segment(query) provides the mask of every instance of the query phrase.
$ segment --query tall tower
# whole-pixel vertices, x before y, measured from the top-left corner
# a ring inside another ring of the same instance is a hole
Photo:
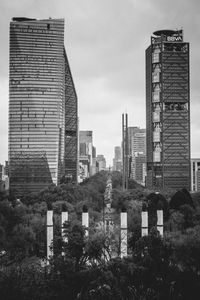
[[[146,142],[147,146],[147,187],[168,188],[178,189],[185,188],[190,189],[190,97],[189,74],[189,43],[183,41],[183,31],[165,30],[161,30],[153,33],[151,40],[151,44],[146,50],[146,116],[147,138]]]
[[[128,189],[129,168],[129,161],[128,144],[128,114],[126,113],[124,114],[122,114],[122,185],[123,189]]]
[[[130,169],[129,174],[130,172],[130,177],[135,180],[139,183],[145,184],[146,168],[146,129],[142,129],[138,127],[128,127],[128,145],[130,160]]]
[[[64,46],[64,19],[54,19],[40,20],[24,18],[14,18],[10,24],[10,39],[9,92],[9,142],[10,188],[17,189],[19,195],[26,191],[37,191],[47,186],[51,183],[59,184],[61,177],[70,176],[71,180],[76,182],[77,178],[77,98]]]
[[[78,103],[77,96],[69,64],[65,50],[64,49],[65,67],[65,126],[65,131],[64,164],[64,170],[63,175],[64,179],[73,183],[78,183],[78,171],[79,167],[78,158],[78,116],[77,111],[78,113]]]
[[[128,127],[128,152],[131,157],[137,153],[141,153],[146,154],[146,129],[142,129],[139,127]]]
[[[114,149],[113,167],[113,171],[120,171],[121,173],[122,169],[122,150],[121,146],[115,146]]]
[[[93,157],[93,132],[91,131],[79,131],[79,154],[80,176],[80,181],[85,179],[92,175]]]

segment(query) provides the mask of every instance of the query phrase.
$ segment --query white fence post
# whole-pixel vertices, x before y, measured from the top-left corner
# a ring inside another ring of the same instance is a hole
[[[121,258],[126,257],[127,255],[127,212],[123,211],[122,211],[120,215],[121,218],[120,219],[121,235],[121,239],[120,252]]]
[[[53,255],[53,244],[52,246],[53,240],[53,210],[47,210],[47,226],[46,224],[47,228],[47,264],[49,260]]]
[[[66,221],[67,223],[68,219],[68,211],[62,211],[61,216],[61,230],[62,238],[63,242],[67,242],[67,237],[65,237],[65,233],[64,232],[65,230],[64,225]],[[62,256],[64,256],[64,252],[62,250]]]
[[[86,230],[85,235],[88,236],[89,234],[89,230],[88,232],[89,228],[89,215],[87,207],[85,205],[83,206],[82,219],[82,226],[86,227]]]
[[[141,215],[142,222],[141,227],[141,233],[142,237],[148,235],[148,212],[146,206],[143,205]]]
[[[157,210],[157,229],[162,237],[163,235],[163,210],[159,209],[161,210]]]

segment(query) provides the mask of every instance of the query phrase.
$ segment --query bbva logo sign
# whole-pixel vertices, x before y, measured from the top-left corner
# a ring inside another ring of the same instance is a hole
[[[167,39],[167,41],[175,42],[176,41],[182,41],[182,36],[168,36]]]

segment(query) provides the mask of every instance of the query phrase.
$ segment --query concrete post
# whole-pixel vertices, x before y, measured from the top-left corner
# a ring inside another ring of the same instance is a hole
[[[121,212],[120,217],[121,236],[121,240],[120,251],[121,258],[126,257],[127,255],[127,212],[123,211],[125,212]]]
[[[53,240],[53,210],[48,210],[47,213],[47,226],[46,224],[47,228],[47,263],[48,261],[53,255],[53,248],[51,248]]]
[[[83,206],[82,219],[82,226],[86,227],[86,230],[85,235],[88,236],[89,234],[88,230],[89,228],[89,215],[87,207],[85,205]]]
[[[64,223],[68,221],[68,212],[66,211],[62,211],[61,216],[61,229],[62,227],[61,231],[63,242],[67,242],[67,237],[64,236],[64,232],[65,228],[64,227]],[[64,252],[62,250],[62,256],[64,256]]]
[[[141,228],[141,233],[142,237],[148,235],[148,213],[147,208],[145,204],[143,204],[141,216],[142,221]]]
[[[157,229],[159,232],[162,238],[163,234],[163,210],[159,209],[161,210],[157,210]]]

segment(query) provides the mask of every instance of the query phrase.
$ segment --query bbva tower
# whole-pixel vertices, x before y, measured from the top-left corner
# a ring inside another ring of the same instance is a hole
[[[183,30],[176,31],[172,30],[160,30],[153,33],[150,46],[146,50],[146,121],[147,131],[146,135],[147,153],[147,187],[152,188],[167,188],[178,189],[185,188],[190,189],[190,96],[189,73],[189,43],[183,41]]]
[[[66,178],[72,182],[77,182],[77,97],[64,45],[64,19],[52,19],[40,20],[25,18],[13,18],[10,24],[10,50],[9,73],[9,166],[10,188],[17,190],[19,195],[27,191],[35,192],[46,187],[52,183],[59,184],[62,178]]]

